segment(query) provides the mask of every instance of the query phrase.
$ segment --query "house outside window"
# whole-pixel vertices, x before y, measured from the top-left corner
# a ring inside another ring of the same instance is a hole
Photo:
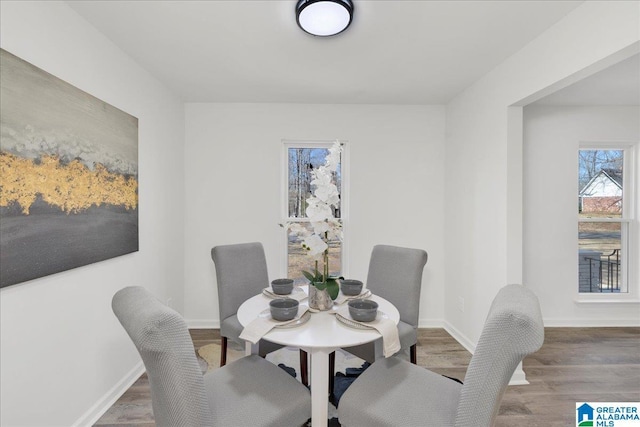
[[[284,210],[284,222],[297,223],[310,229],[311,225],[306,215],[307,199],[311,196],[314,189],[311,183],[311,170],[323,164],[333,141],[312,141],[308,142],[284,141],[284,148]],[[302,246],[302,237],[286,233],[286,269],[288,278],[294,279],[295,283],[306,283],[305,279],[301,272],[302,270],[313,271],[314,265],[306,254]],[[328,242],[329,246],[329,256],[330,276],[340,276],[343,272],[344,240],[333,239]],[[334,217],[343,221],[345,212],[345,175],[344,164],[345,152],[343,151],[340,165],[334,176],[334,181],[340,194],[340,207],[333,210]]]
[[[578,242],[579,274],[578,293],[583,294],[629,294],[634,269],[638,267],[632,264],[632,260],[637,260],[637,243],[633,233],[635,209],[635,161],[634,147],[608,144],[581,144],[578,154],[579,175],[578,180]]]

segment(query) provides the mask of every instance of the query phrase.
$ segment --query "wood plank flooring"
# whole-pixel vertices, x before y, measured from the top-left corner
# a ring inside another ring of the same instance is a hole
[[[640,328],[545,328],[545,343],[538,352],[524,360],[523,367],[530,384],[525,386],[510,386],[504,396],[496,422],[496,427],[515,427],[519,426],[536,427],[563,427],[575,425],[575,402],[640,401]],[[471,355],[443,329],[419,329],[418,364],[438,373],[463,380]],[[100,419],[95,425],[102,427],[154,427],[149,388],[147,378],[144,374]],[[191,330],[195,349],[207,344],[220,341],[218,330]]]

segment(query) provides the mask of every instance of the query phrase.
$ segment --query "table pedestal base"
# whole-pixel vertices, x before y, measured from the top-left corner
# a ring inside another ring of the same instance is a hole
[[[327,425],[328,415],[328,399],[329,395],[328,388],[329,383],[328,379],[329,355],[334,349],[315,348],[306,350],[311,354],[311,384],[312,406],[312,427],[323,427]]]

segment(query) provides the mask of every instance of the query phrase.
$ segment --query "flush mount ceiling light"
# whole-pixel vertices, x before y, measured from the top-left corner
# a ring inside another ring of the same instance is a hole
[[[351,23],[353,16],[353,2],[350,0],[298,0],[296,8],[296,20],[301,29],[310,34],[317,36],[331,36],[339,33],[345,30]]]

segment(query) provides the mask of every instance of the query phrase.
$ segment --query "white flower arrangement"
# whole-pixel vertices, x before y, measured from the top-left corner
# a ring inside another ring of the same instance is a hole
[[[302,247],[307,251],[307,255],[315,261],[315,274],[305,271],[301,273],[319,290],[327,289],[332,299],[337,298],[339,287],[335,277],[329,277],[329,240],[336,239],[342,241],[342,222],[334,216],[334,209],[339,208],[340,202],[339,190],[333,180],[333,175],[337,170],[340,163],[342,148],[340,142],[336,141],[329,150],[325,160],[325,164],[311,171],[312,180],[311,184],[314,188],[312,195],[307,200],[307,206],[305,213],[311,224],[311,231],[299,223],[287,223],[283,225],[291,234],[303,238]],[[321,259],[323,263],[322,273],[318,269],[318,263]]]

